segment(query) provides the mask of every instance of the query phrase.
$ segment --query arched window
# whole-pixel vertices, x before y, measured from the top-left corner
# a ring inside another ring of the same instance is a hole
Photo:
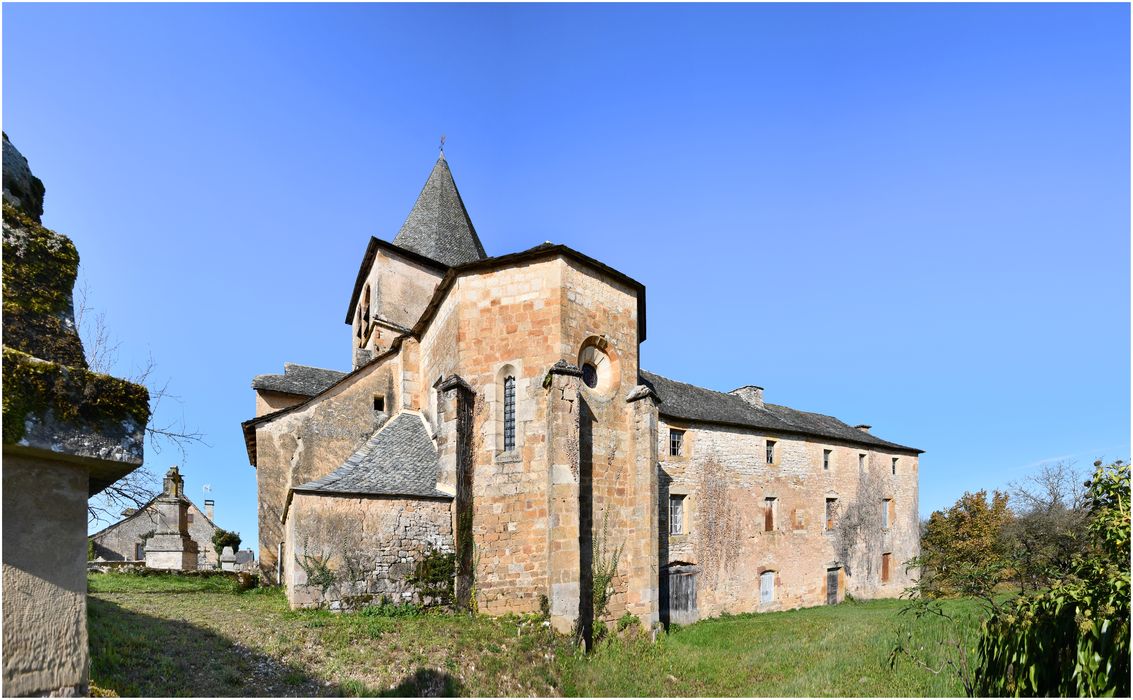
[[[370,288],[368,284],[363,290],[362,305],[362,313],[363,321],[368,323],[370,319]]]
[[[504,434],[504,451],[510,451],[515,449],[515,435],[516,431],[515,414],[515,378],[512,376],[507,376],[504,380],[504,407],[503,414],[504,418],[503,422]]]

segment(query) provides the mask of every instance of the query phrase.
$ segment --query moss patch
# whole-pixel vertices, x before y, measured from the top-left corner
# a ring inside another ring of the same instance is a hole
[[[28,354],[8,347],[3,347],[3,444],[16,444],[24,437],[26,419],[30,416],[44,417],[49,410],[57,420],[95,425],[131,419],[144,426],[149,419],[149,393],[144,386],[84,369],[67,367],[35,358]]]
[[[72,293],[79,265],[78,251],[70,239],[45,228],[23,212],[4,201],[3,206],[3,328],[5,345],[41,357],[73,367],[87,367],[81,343],[74,327]]]

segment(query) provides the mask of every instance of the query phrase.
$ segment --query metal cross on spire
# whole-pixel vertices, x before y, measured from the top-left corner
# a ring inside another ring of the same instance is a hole
[[[446,138],[444,134],[442,134],[440,138],[440,154],[443,156]]]

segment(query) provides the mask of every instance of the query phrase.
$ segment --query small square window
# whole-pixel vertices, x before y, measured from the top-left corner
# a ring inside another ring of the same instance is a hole
[[[893,459],[892,457],[891,471],[892,469],[892,475],[896,475],[897,473],[898,458],[894,457]]]
[[[823,469],[828,471],[830,469],[830,465],[832,450],[828,449],[823,449]]]
[[[373,400],[373,410],[376,412],[384,412],[384,396],[380,395],[374,395]]]
[[[774,463],[775,449],[776,442],[772,440],[766,440],[766,461],[769,465]]]
[[[669,502],[670,535],[680,535],[685,534],[685,524],[684,495],[670,495]]]
[[[680,456],[683,454],[684,434],[683,430],[670,429],[669,434],[670,439],[669,444],[669,452],[670,456]]]

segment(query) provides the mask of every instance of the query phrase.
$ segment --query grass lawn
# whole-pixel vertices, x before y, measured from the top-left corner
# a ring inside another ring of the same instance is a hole
[[[92,574],[89,578],[89,623],[93,684],[121,695],[180,696],[438,695],[521,696],[539,695],[648,696],[742,695],[747,696],[961,696],[962,688],[946,673],[936,674],[904,663],[892,671],[886,662],[899,625],[910,625],[916,639],[928,644],[942,631],[939,623],[900,618],[901,601],[881,601],[707,620],[661,636],[658,641],[612,640],[585,657],[532,618],[407,613],[398,608],[339,614],[317,611],[290,611],[280,590],[270,589],[239,593],[224,579]],[[955,600],[947,607],[970,629],[975,603]]]

